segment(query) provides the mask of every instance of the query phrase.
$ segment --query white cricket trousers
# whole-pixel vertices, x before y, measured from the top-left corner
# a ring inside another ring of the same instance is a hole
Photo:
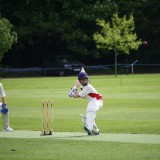
[[[93,131],[93,124],[95,124],[96,115],[96,111],[87,111],[86,114],[86,124],[87,128],[91,131]]]
[[[93,131],[93,125],[96,126],[95,120],[96,118],[96,113],[103,105],[103,100],[99,100],[93,99],[93,100],[89,102],[87,107],[86,114],[86,124],[87,128],[91,131]]]
[[[2,114],[3,123],[3,127],[4,129],[8,127],[9,125],[9,117],[8,113],[6,114]]]

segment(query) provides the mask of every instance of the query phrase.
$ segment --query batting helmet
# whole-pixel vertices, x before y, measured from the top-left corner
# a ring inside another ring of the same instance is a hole
[[[88,74],[85,72],[80,72],[78,75],[78,80],[84,79],[88,79]]]

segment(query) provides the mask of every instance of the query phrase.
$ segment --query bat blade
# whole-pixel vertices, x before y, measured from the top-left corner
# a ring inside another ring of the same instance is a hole
[[[77,89],[80,83],[78,79],[77,79],[72,89]],[[83,66],[80,72],[85,72],[85,68],[84,70]]]

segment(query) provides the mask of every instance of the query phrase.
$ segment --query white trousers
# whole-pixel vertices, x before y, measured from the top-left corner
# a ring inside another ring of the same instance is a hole
[[[3,126],[4,129],[8,127],[9,127],[9,112],[5,114],[1,113],[2,114]],[[0,111],[2,108],[1,103],[0,105]]]
[[[8,127],[9,127],[9,117],[8,113],[6,114],[2,114],[3,123],[3,127],[4,129]]]
[[[95,124],[96,114],[96,110],[94,111],[87,111],[86,114],[86,127],[91,131],[93,131],[93,125],[97,125]]]
[[[99,100],[93,99],[93,100],[89,102],[87,107],[86,114],[86,127],[91,131],[93,131],[95,125],[96,129],[97,127],[95,121],[96,117],[96,113],[103,105],[103,100]]]

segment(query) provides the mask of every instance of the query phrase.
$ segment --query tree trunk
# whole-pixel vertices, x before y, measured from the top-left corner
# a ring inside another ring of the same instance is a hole
[[[115,77],[117,77],[117,57],[116,48],[115,51]]]

